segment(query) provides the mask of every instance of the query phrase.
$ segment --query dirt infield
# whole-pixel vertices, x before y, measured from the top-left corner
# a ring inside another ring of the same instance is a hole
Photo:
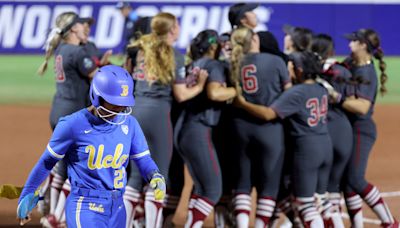
[[[0,106],[0,121],[1,131],[0,142],[2,146],[2,150],[0,154],[0,161],[2,161],[0,168],[0,184],[10,183],[22,186],[29,172],[43,151],[46,145],[51,132],[48,120],[49,112],[49,107],[45,106]],[[385,198],[396,218],[400,219],[400,132],[400,123],[399,119],[400,109],[400,105],[380,105],[376,107],[375,119],[378,129],[378,139],[371,157],[367,174],[368,179],[373,183],[379,187],[382,192],[396,192],[397,196],[390,196]],[[15,217],[17,204],[17,200],[0,199],[0,226],[14,227],[18,227]],[[180,204],[180,209],[176,215],[175,220],[178,223],[182,223],[186,213],[184,209],[184,204]],[[377,219],[370,211],[366,209],[364,215],[369,218]],[[185,197],[183,197],[184,202],[187,202],[187,194],[191,185],[187,185],[185,189]],[[31,224],[34,225],[40,224],[36,213]],[[211,218],[209,218],[206,224],[211,225]],[[366,227],[377,227],[379,226],[370,224]]]

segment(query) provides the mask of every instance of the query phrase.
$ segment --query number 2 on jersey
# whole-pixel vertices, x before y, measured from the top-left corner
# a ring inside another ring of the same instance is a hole
[[[328,109],[328,100],[326,95],[324,95],[321,100],[321,105],[317,98],[312,98],[306,101],[306,107],[310,109],[310,115],[311,115],[307,120],[308,125],[312,127],[317,126],[319,122],[321,119],[324,124],[325,122]]]
[[[124,176],[124,169],[117,169],[119,170],[115,170],[114,175],[115,176],[114,179],[114,187],[115,189],[119,189],[123,187],[123,182],[122,180]]]
[[[256,93],[258,90],[258,82],[257,78],[255,74],[257,71],[257,69],[255,65],[253,64],[249,64],[251,65],[246,65],[242,67],[241,72],[241,78],[243,86],[242,86],[244,91],[249,94]]]

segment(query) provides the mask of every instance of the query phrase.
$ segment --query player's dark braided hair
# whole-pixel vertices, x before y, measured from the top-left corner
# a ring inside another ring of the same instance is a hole
[[[386,64],[383,60],[384,53],[380,45],[380,38],[379,36],[374,30],[370,29],[360,29],[358,33],[363,34],[367,42],[369,42],[372,47],[372,49],[367,49],[369,53],[373,55],[379,62],[379,68],[381,72],[380,79],[380,91],[381,95],[385,95],[387,93],[387,89],[385,85],[386,81],[387,81],[388,77],[385,71],[386,69]]]
[[[194,61],[202,57],[209,51],[211,46],[216,44],[218,48],[218,33],[214,30],[208,29],[201,32],[191,41],[189,55],[193,62]],[[218,51],[215,53],[216,57],[220,54],[219,53]]]
[[[366,51],[371,55],[376,58],[379,62],[379,68],[381,72],[380,79],[380,92],[382,96],[386,94],[387,93],[387,89],[385,85],[386,81],[387,81],[388,77],[385,71],[386,71],[386,64],[383,60],[384,53],[381,47],[379,35],[373,30],[371,29],[359,29],[359,30],[353,33],[358,41],[362,43],[366,44]],[[347,58],[344,62],[345,64],[352,65],[354,61],[354,56],[350,57],[352,58]]]

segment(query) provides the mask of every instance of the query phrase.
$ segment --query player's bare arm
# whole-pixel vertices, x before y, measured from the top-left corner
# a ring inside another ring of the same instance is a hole
[[[210,100],[220,102],[226,101],[235,97],[236,95],[236,89],[232,87],[227,87],[222,84],[218,82],[211,82],[207,84],[207,95]]]
[[[363,115],[367,114],[371,106],[371,102],[369,100],[361,98],[356,98],[353,96],[346,98],[346,99],[343,103],[342,107],[346,110],[352,113]]]
[[[202,92],[203,90],[208,77],[208,72],[205,70],[200,70],[198,79],[197,84],[191,87],[189,87],[185,84],[174,84],[173,87],[173,92],[175,99],[179,102],[183,102],[192,98],[196,96]]]

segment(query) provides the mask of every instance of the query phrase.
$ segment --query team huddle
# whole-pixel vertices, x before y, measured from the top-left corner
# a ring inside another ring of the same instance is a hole
[[[184,164],[188,169],[194,184],[188,206],[188,214],[185,227],[202,227],[205,219],[213,212],[216,227],[250,227],[251,193],[254,187],[257,193],[255,227],[277,227],[280,216],[286,216],[295,227],[344,227],[340,202],[344,198],[352,227],[363,227],[362,204],[363,200],[381,220],[381,227],[400,227],[376,187],[365,179],[368,158],[376,138],[376,128],[372,118],[377,93],[378,77],[374,65],[374,58],[380,63],[380,93],[385,95],[386,68],[378,34],[373,29],[363,29],[344,35],[348,39],[351,53],[342,63],[334,59],[334,42],[328,34],[314,34],[310,29],[285,25],[283,29],[285,33],[284,52],[280,51],[274,35],[268,31],[254,32],[258,19],[253,11],[259,5],[239,3],[230,7],[229,15],[232,31],[222,34],[210,29],[203,30],[192,40],[185,56],[173,47],[179,36],[180,28],[177,19],[173,14],[162,12],[150,18],[140,18],[135,22],[133,36],[126,48],[127,58],[122,68],[109,62],[110,50],[102,54],[88,38],[93,18],[82,18],[70,11],[59,15],[46,43],[46,60],[39,69],[40,75],[46,71],[48,61],[54,55],[57,87],[50,114],[50,122],[53,132],[44,152],[29,176],[20,197],[17,212],[22,226],[30,220],[30,213],[37,204],[44,215],[41,221],[44,227],[174,227],[172,219],[176,211],[184,184]],[[122,11],[130,5],[119,6]]]

